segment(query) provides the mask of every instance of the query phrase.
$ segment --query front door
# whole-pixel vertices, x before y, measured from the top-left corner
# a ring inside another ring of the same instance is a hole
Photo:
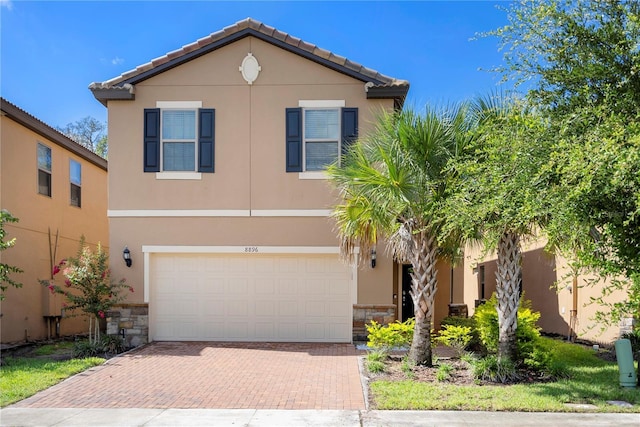
[[[401,305],[402,321],[404,322],[410,318],[414,317],[414,307],[413,300],[410,294],[411,286],[411,276],[412,266],[407,264],[402,266],[402,296]]]

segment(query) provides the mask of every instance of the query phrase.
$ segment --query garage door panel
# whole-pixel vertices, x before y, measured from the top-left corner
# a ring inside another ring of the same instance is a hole
[[[299,312],[299,308],[298,304],[296,300],[279,300],[278,303],[278,314],[280,317],[293,316],[298,316]]]
[[[226,266],[227,263],[225,259],[221,258],[203,257],[203,268],[204,272],[209,274],[212,273],[218,275],[225,272]]]
[[[227,294],[232,295],[247,295],[249,291],[249,280],[245,278],[229,278],[225,280],[225,286]]]
[[[277,260],[273,263],[275,268],[275,271],[281,275],[291,276],[295,277],[300,271],[300,263],[298,259],[294,258],[282,258]]]
[[[278,294],[282,297],[292,295],[290,296],[294,296],[298,294],[299,281],[294,278],[276,278],[276,286]]]
[[[250,270],[249,258],[239,257],[235,257],[231,258],[224,258],[225,262],[225,273],[239,275]]]
[[[349,334],[342,326],[342,324],[329,324],[329,337],[331,340],[340,341],[351,340]]]
[[[277,301],[271,301],[263,300],[255,303],[254,308],[256,316],[274,316],[276,313]]]
[[[310,278],[305,280],[301,280],[301,284],[305,293],[308,295],[323,295],[327,293],[325,282],[326,284],[325,278],[321,278],[313,279]]]
[[[220,316],[224,316],[226,313],[226,305],[224,300],[217,298],[202,298],[200,311],[201,310],[203,317],[207,317],[213,315]]]
[[[258,321],[255,325],[255,335],[257,339],[269,339],[274,336],[275,336],[276,332],[276,324],[273,322],[262,322]]]
[[[351,271],[333,255],[281,255],[179,254],[151,254],[150,305],[152,340],[310,341],[351,342]]]
[[[201,337],[197,340],[205,340],[217,341],[225,339],[224,328],[224,322],[206,322],[202,324]]]
[[[322,316],[326,315],[325,314],[325,303],[318,301],[308,301],[304,303],[304,317]]]
[[[266,258],[255,258],[252,264],[254,268],[254,272],[261,274],[266,275],[272,276],[276,268],[276,263],[274,263],[272,259]]]
[[[240,317],[244,318],[248,316],[250,311],[249,303],[245,300],[226,300],[225,309],[225,313],[230,317]]]
[[[326,264],[325,259],[321,258],[310,258],[305,260],[305,272],[311,274],[318,273],[325,274],[328,272]]]
[[[249,338],[249,326],[248,321],[245,320],[241,321],[229,321],[226,326],[228,333],[228,338],[235,340],[244,340]]]
[[[305,323],[305,336],[312,340],[321,340],[327,338],[325,331],[325,325],[321,320],[316,323]]]
[[[271,295],[275,294],[275,278],[263,278],[255,281],[254,285],[256,293],[261,298]]]

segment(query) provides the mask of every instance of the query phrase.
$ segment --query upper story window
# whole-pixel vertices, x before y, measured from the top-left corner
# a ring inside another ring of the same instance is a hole
[[[38,193],[50,197],[51,197],[52,191],[52,161],[51,148],[39,143],[37,145],[38,180]]]
[[[214,173],[215,145],[215,109],[199,108],[202,102],[180,102],[168,101],[157,103],[158,108],[144,109],[144,172],[156,172],[157,179],[199,179],[200,173]]]
[[[321,171],[326,169],[330,165],[338,160],[340,143],[340,129],[339,108],[333,109],[304,109],[304,171]]]
[[[286,120],[286,172],[301,172],[301,178],[313,175],[312,180],[325,177],[323,172],[330,165],[339,160],[340,156],[346,152],[350,144],[356,140],[358,135],[358,108],[344,108],[344,101],[299,101],[299,108],[287,108],[285,112]]]
[[[70,204],[73,206],[81,207],[81,186],[82,182],[81,175],[81,164],[73,159],[70,159]]]
[[[196,110],[162,110],[162,171],[195,171],[196,159]]]

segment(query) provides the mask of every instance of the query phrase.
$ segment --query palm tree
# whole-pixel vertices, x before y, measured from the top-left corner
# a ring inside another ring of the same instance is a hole
[[[478,98],[471,104],[470,112],[474,120],[474,138],[467,157],[461,158],[454,168],[457,172],[456,195],[449,198],[448,227],[454,230],[466,230],[465,237],[471,240],[481,240],[486,248],[497,248],[496,290],[499,330],[498,359],[517,360],[516,334],[517,324],[517,314],[520,298],[522,262],[521,239],[525,236],[534,236],[546,220],[549,211],[548,200],[544,195],[548,185],[549,174],[545,174],[545,165],[549,158],[549,146],[542,136],[544,127],[539,117],[519,101],[499,95],[485,98]]]
[[[358,141],[341,160],[343,164],[330,167],[328,171],[330,178],[340,191],[342,202],[335,207],[333,215],[336,220],[343,254],[352,258],[357,246],[362,253],[368,253],[380,237],[386,238],[388,248],[396,260],[411,264],[411,295],[414,304],[415,324],[414,335],[409,355],[410,359],[418,364],[432,365],[431,332],[437,281],[436,260],[446,253],[439,241],[439,233],[442,223],[441,211],[450,181],[447,165],[452,158],[460,154],[468,136],[468,126],[463,107],[458,106],[447,109],[439,110],[428,108],[423,115],[410,109],[393,113],[382,113],[373,132]]]

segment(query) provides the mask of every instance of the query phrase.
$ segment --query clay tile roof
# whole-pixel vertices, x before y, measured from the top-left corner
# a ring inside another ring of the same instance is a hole
[[[367,83],[369,88],[381,88],[396,87],[394,98],[404,98],[409,87],[409,83],[405,80],[401,80],[390,77],[307,42],[250,18],[246,18],[198,40],[150,61],[107,81],[92,83],[89,87],[94,93],[97,99],[104,103],[106,99],[122,98],[128,96],[132,99],[134,90],[131,86],[190,60],[198,57],[243,37],[253,36],[295,53]],[[114,95],[117,91],[121,95]]]

